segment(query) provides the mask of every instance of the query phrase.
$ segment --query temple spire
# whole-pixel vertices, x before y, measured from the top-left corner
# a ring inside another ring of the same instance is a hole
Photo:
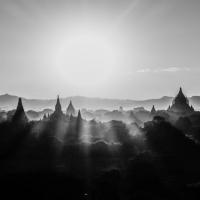
[[[22,123],[27,123],[28,121],[28,119],[26,115],[23,107],[22,100],[20,97],[18,100],[18,104],[14,115],[12,119],[13,122]]]
[[[58,94],[56,103],[55,107],[55,111],[54,112],[50,117],[51,120],[60,120],[64,115],[62,111],[61,103],[60,102],[59,96]]]
[[[57,101],[55,107],[55,112],[60,113],[62,112],[62,110],[60,102],[59,95],[57,97]]]
[[[177,95],[174,99],[171,106],[168,110],[169,111],[173,111],[171,112],[186,114],[194,111],[195,110],[191,107],[190,107],[188,98],[183,94],[182,87],[180,87],[180,89]]]
[[[179,95],[183,95],[182,87],[180,87],[179,91]]]
[[[75,114],[75,109],[73,105],[71,99],[70,102],[67,108],[66,114],[69,116],[72,116],[70,115],[74,116]]]
[[[156,112],[156,111],[154,104],[151,110],[151,114],[155,114]]]

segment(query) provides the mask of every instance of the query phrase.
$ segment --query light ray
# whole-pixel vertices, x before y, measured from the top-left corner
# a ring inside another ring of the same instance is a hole
[[[113,24],[114,24],[113,27],[114,28],[121,24],[126,18],[127,16],[128,18],[128,15],[132,13],[137,6],[139,1],[140,0],[132,0],[132,1],[124,11],[120,14],[119,15],[115,20]]]

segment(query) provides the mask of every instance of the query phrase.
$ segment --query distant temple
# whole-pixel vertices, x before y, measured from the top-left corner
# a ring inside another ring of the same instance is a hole
[[[55,111],[50,115],[45,115],[43,116],[43,120],[45,121],[49,119],[54,120],[71,120],[76,119],[76,117],[80,118],[81,120],[81,114],[79,110],[78,115],[79,116],[75,116],[76,112],[74,107],[72,103],[72,101],[70,101],[69,106],[68,104],[66,115],[63,113],[59,97],[58,95],[55,107]]]
[[[23,99],[19,98],[17,108],[14,115],[13,116],[12,120],[14,123],[18,123],[23,124],[28,122],[28,119],[26,115],[23,107],[22,100]]]
[[[76,112],[71,100],[70,101],[70,102],[67,108],[66,115],[71,116],[71,115],[74,116],[75,115],[75,111]]]
[[[156,112],[156,111],[154,104],[151,110],[151,114],[155,114]]]
[[[171,106],[169,106],[168,111],[178,113],[185,113],[185,114],[187,113],[194,112],[194,110],[193,106],[191,106],[189,105],[189,101],[187,97],[183,94],[182,89],[181,87],[179,91],[179,92],[175,98],[174,99]]]
[[[64,117],[64,115],[62,111],[62,108],[60,102],[59,96],[58,95],[57,100],[55,107],[55,110],[53,114],[51,115],[51,119],[59,119],[63,117]]]

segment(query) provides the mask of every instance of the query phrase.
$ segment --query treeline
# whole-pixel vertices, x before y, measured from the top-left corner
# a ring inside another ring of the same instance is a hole
[[[39,196],[44,199],[54,199],[58,197],[64,198],[75,199],[141,199],[145,198],[162,199],[193,199],[200,197],[198,193],[200,177],[200,145],[188,137],[186,132],[164,120],[162,117],[154,117],[153,120],[145,124],[144,128],[139,127],[135,124],[125,124],[119,121],[111,121],[107,123],[103,123],[94,121],[86,121],[80,118],[72,118],[66,121],[62,120],[45,120],[20,124],[6,121],[0,124],[0,173],[2,186],[1,193],[10,197],[13,195],[28,199],[34,199]]]

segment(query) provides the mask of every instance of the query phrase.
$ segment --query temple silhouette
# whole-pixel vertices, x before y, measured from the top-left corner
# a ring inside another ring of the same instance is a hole
[[[70,101],[70,102],[68,106],[66,111],[66,115],[71,116],[71,115],[74,116],[75,115],[75,111],[76,112],[71,100]]]
[[[22,100],[23,99],[19,98],[17,107],[15,113],[12,118],[12,121],[15,123],[20,124],[24,124],[28,122],[28,119],[26,115],[23,107]]]
[[[66,120],[71,119],[75,117],[76,111],[73,105],[71,99],[66,111],[66,115],[63,113],[62,108],[59,97],[58,95],[56,104],[55,106],[55,110],[52,115],[49,116],[49,119],[56,120]],[[81,119],[81,114],[79,109],[78,115]],[[48,117],[45,118],[48,119]]]
[[[67,108],[66,114],[63,113],[62,108],[60,101],[60,99],[58,95],[57,97],[56,103],[55,105],[55,109],[53,113],[51,114],[44,114],[43,119],[41,119],[45,121],[50,120],[69,120],[75,118],[76,118],[79,120],[83,119],[82,118],[80,110],[79,109],[78,113],[76,117],[76,111],[71,100]],[[12,122],[20,124],[24,124],[28,122],[28,118],[25,113],[21,98],[19,98],[18,101],[17,107],[15,112],[13,116],[12,117]]]
[[[153,114],[153,116],[156,112],[156,111],[154,104],[151,110],[151,114]]]
[[[59,96],[58,95],[57,99],[54,112],[51,114],[44,114],[42,121],[43,120],[47,121],[50,120],[61,120],[66,121],[71,120],[75,118],[80,120],[82,119],[80,110],[77,112],[73,105],[72,101],[70,99],[69,105],[68,105],[66,110],[66,114],[63,113],[61,104]],[[192,113],[195,112],[193,106],[189,104],[189,102],[188,98],[184,95],[181,86],[180,89],[178,93],[173,100],[171,105],[169,105],[168,110],[162,110],[166,113],[174,115],[187,115]],[[22,100],[23,99],[19,98],[17,107],[12,119],[13,122],[22,124],[28,122],[28,117],[27,117],[23,107]],[[155,108],[155,105],[153,105],[150,114],[153,116],[159,115],[160,111]]]
[[[55,110],[53,114],[49,116],[50,119],[55,119],[53,120],[60,119],[64,119],[65,117],[64,112],[63,114],[62,109],[59,97],[58,95],[55,107]],[[49,118],[47,117],[46,117],[47,120]]]
[[[170,108],[166,109],[170,112],[178,113],[183,114],[187,114],[195,111],[194,110],[194,109],[192,105],[190,107],[189,102],[189,101],[187,97],[183,94],[182,88],[180,87],[179,93],[177,95],[174,99],[171,106],[168,107]]]

